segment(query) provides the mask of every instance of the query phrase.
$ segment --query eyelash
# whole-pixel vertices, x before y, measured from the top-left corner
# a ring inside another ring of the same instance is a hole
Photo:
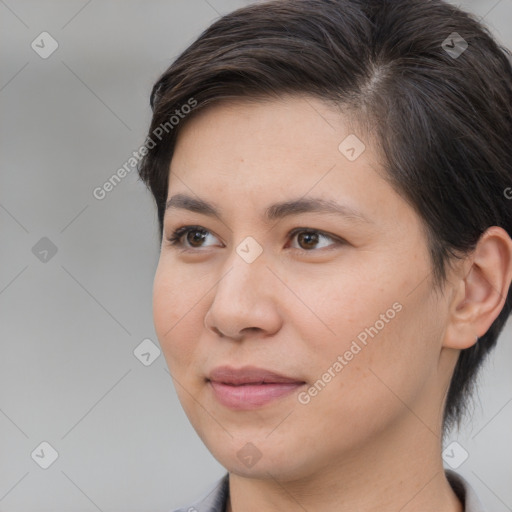
[[[192,248],[184,247],[183,242],[179,241],[190,232],[198,231],[204,234],[211,234],[210,231],[200,226],[183,226],[173,231],[170,237],[166,238],[169,244],[175,247],[182,247],[182,252],[195,252],[202,249],[200,247]],[[289,236],[292,237],[299,233],[318,234],[331,240],[338,244],[344,244],[347,242],[339,237],[335,237],[322,231],[308,228],[296,228],[289,233]],[[314,249],[309,250],[293,248],[293,249],[302,253],[309,253],[314,252]]]

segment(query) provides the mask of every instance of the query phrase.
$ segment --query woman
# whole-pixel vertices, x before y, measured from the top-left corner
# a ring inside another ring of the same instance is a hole
[[[235,512],[299,510],[315,511],[476,512],[484,509],[463,477],[443,468],[443,435],[464,416],[477,370],[496,343],[512,307],[512,207],[508,193],[512,182],[512,69],[506,53],[473,17],[442,1],[279,0],[251,5],[219,18],[161,75],[151,94],[153,117],[139,174],[153,194],[157,206],[161,237],[160,257],[155,276],[153,302],[155,328],[182,405],[192,425],[212,454],[229,471],[209,496],[184,510]],[[453,443],[444,457],[464,457],[464,447]]]

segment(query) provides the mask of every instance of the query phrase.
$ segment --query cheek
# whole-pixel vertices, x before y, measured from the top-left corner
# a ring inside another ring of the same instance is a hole
[[[324,381],[326,390],[320,393],[334,401],[324,405],[328,408],[340,400],[348,404],[357,402],[378,405],[379,400],[385,400],[393,395],[387,385],[405,398],[423,382],[436,364],[435,338],[432,327],[435,314],[429,300],[427,288],[417,289],[414,294],[408,294],[411,288],[409,276],[399,275],[389,276],[379,280],[377,273],[367,274],[365,279],[347,279],[332,281],[323,290],[322,298],[316,303],[321,319],[328,329],[316,321],[316,328],[305,322],[303,331],[308,342],[312,364],[309,376],[315,382],[319,379],[318,388],[322,388]],[[318,336],[319,328],[323,331],[324,335]]]
[[[333,438],[332,448],[345,450],[348,446],[362,446],[366,440],[396,421],[400,416],[408,411],[404,404],[413,404],[420,393],[429,371],[419,340],[413,340],[407,335],[410,331],[408,313],[404,307],[378,334],[368,334],[366,344],[360,342],[357,337],[358,329],[339,337],[336,343],[311,352],[310,386],[306,391],[308,396],[302,395],[298,411],[297,419],[303,427],[319,431],[318,437]]]
[[[313,279],[308,285],[310,294],[304,289],[304,296],[308,297],[308,304],[314,313],[314,320],[304,324],[311,332],[310,340],[314,349],[321,353],[330,353],[329,348],[342,353],[350,348],[351,342],[358,339],[363,343],[375,337],[379,337],[401,316],[399,294],[394,292],[397,288],[396,281],[391,283],[379,277],[377,272],[372,273],[365,271],[350,273],[334,272],[322,281],[323,286],[319,287],[318,279]],[[380,275],[387,275],[384,270]],[[314,325],[316,329],[316,337],[314,333]]]
[[[199,304],[198,302],[205,292],[197,286],[190,286],[190,279],[183,279],[177,271],[168,270],[170,266],[159,263],[155,276],[153,286],[153,319],[155,330],[169,367],[173,373],[187,367],[192,358],[195,348],[194,340],[199,339],[199,332],[204,327],[198,313]]]

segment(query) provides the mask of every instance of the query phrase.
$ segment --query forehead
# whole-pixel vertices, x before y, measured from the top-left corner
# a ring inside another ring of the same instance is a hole
[[[382,169],[371,143],[353,131],[353,124],[347,121],[341,112],[319,99],[310,97],[286,96],[279,99],[260,101],[239,99],[212,104],[197,112],[183,124],[178,135],[170,168],[168,196],[178,193],[197,195],[212,202],[236,201],[259,210],[270,203],[311,196],[320,197],[327,201],[341,202],[369,218],[381,214],[382,204],[401,200],[382,177]]]
[[[312,176],[320,169],[326,171],[339,162],[343,163],[347,171],[369,164],[376,170],[380,166],[373,149],[374,144],[359,133],[355,133],[350,120],[332,106],[317,98],[304,96],[287,95],[277,99],[239,98],[221,101],[194,112],[179,128],[170,170],[189,169],[219,166],[217,172],[232,172],[255,165],[259,175],[268,174],[293,178],[293,168],[302,174],[309,169]]]

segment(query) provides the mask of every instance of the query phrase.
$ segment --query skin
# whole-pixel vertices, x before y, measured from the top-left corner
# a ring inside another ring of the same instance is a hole
[[[364,136],[352,129],[341,114],[320,100],[303,96],[286,96],[260,103],[233,100],[208,107],[187,121],[179,135],[170,170],[168,198],[180,192],[214,202],[221,210],[221,219],[182,209],[167,210],[164,223],[164,236],[153,288],[154,325],[180,400],[190,422],[211,453],[230,472],[230,512],[300,510],[330,512],[343,510],[421,512],[428,510],[459,512],[464,510],[444,475],[441,454],[442,409],[459,350],[475,344],[475,337],[483,335],[501,311],[512,277],[512,240],[502,228],[492,227],[482,236],[474,252],[451,269],[443,293],[434,291],[426,240],[419,217],[383,178],[378,153]],[[252,411],[234,411],[218,403],[205,379],[211,369],[224,363],[238,368],[249,363],[306,381],[306,391],[346,352],[359,334],[378,320],[396,302],[403,307],[308,404],[299,403],[297,392]],[[272,203],[306,196],[328,199],[355,207],[372,221],[363,223],[326,213],[306,213],[265,224],[263,210]],[[365,142],[366,149],[355,161],[349,161],[337,147],[352,132]],[[208,231],[204,239],[182,236],[182,247],[172,246],[166,239],[182,225],[198,225]],[[262,246],[264,252],[249,264],[235,250],[248,235]],[[262,456],[251,468],[236,453],[250,441]],[[309,240],[300,234],[288,235],[297,226],[315,230],[332,237]]]

